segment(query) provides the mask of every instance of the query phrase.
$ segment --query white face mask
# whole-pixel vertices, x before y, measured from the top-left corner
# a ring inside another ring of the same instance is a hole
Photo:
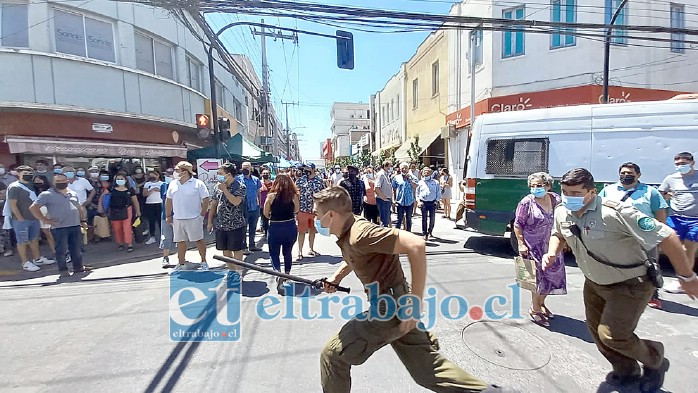
[[[173,174],[175,180],[180,180],[182,178],[182,174],[177,172],[175,172],[174,175]]]

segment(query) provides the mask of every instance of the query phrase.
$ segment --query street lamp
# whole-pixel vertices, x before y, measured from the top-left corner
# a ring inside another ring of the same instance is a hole
[[[609,26],[607,30],[605,35],[604,48],[604,61],[603,80],[603,84],[602,103],[607,104],[609,99],[609,85],[610,51],[611,38],[613,30],[614,24],[622,11],[628,0],[623,0],[620,4],[617,9],[614,13],[610,21]]]

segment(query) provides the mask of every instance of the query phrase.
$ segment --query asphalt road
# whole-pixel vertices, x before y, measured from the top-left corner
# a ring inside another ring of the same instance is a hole
[[[340,317],[328,320],[283,320],[265,321],[255,316],[255,310],[264,296],[280,299],[270,277],[250,271],[244,277],[239,341],[233,342],[171,342],[169,310],[170,279],[157,258],[103,267],[80,279],[57,280],[55,274],[0,282],[0,354],[0,392],[153,392],[158,391],[283,392],[320,392],[319,353],[328,337],[344,324]],[[432,330],[438,337],[442,353],[468,371],[489,382],[513,387],[525,392],[616,392],[602,381],[610,367],[596,349],[585,326],[581,290],[584,278],[575,266],[567,266],[568,295],[552,297],[546,303],[558,315],[548,331],[523,318],[475,321],[468,316],[457,316],[453,321],[440,316]],[[439,218],[435,232],[439,239],[429,243],[427,285],[437,289],[439,298],[449,295],[462,295],[470,305],[483,305],[490,296],[501,295],[507,303],[495,310],[515,317],[525,315],[530,303],[527,293],[512,292],[513,266],[506,239],[481,236],[470,232],[453,229],[453,223]],[[647,309],[637,330],[639,336],[663,341],[672,366],[664,386],[667,392],[694,392],[698,379],[698,303],[682,295],[663,294],[665,311]],[[422,388],[415,384],[390,347],[385,347],[352,372],[354,392],[423,392]],[[331,239],[318,237],[316,249],[323,255],[294,264],[293,273],[314,279],[330,275],[341,260],[338,248]],[[282,298],[298,310],[305,300],[314,311],[323,295]],[[352,295],[363,295],[359,281],[352,275],[343,282],[352,288]],[[270,266],[266,250],[247,258],[261,266]],[[211,258],[216,250],[209,249],[209,262],[212,267],[222,265]],[[331,314],[340,316],[340,305],[330,305]],[[408,261],[403,260],[404,269],[409,277]],[[620,391],[636,392],[636,385]],[[190,251],[192,261],[198,261],[195,251]]]

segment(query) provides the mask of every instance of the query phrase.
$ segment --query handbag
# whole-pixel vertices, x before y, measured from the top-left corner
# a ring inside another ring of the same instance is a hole
[[[515,257],[515,268],[516,280],[517,284],[520,288],[532,291],[537,291],[536,274],[536,268],[535,264],[533,260],[528,258],[524,258],[520,255]]]
[[[110,231],[109,221],[107,217],[101,216],[94,216],[94,232],[95,236],[103,239],[111,236]]]

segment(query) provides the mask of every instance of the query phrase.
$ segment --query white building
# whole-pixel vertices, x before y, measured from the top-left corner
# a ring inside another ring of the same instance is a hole
[[[0,162],[15,163],[15,154],[20,154],[18,161],[33,164],[35,159],[42,158],[79,163],[90,157],[148,158],[168,166],[173,159],[186,158],[187,150],[212,144],[211,137],[196,133],[195,114],[210,112],[210,93],[206,53],[203,45],[185,25],[166,10],[132,3],[98,0],[87,2],[0,0],[0,127],[9,146],[0,144]],[[220,116],[231,118],[231,131],[247,134],[249,118],[247,106],[253,99],[248,75],[234,76],[217,63],[215,73]],[[195,17],[184,12],[184,16],[200,37],[205,35]]]
[[[383,150],[400,146],[406,139],[406,104],[405,63],[400,66],[399,72],[392,76],[381,91],[377,92],[373,97],[375,110],[375,119],[376,134],[375,151]]]
[[[370,110],[370,104],[366,103],[353,103],[335,102],[332,107],[331,114],[332,124],[331,128],[334,157],[350,156],[356,154],[361,150],[368,150],[371,129]]]
[[[590,39],[573,35],[561,29],[559,34],[538,34],[516,29],[509,31],[478,31],[474,53],[476,61],[475,94],[475,114],[599,102],[602,82],[604,45],[602,37]],[[631,37],[647,37],[646,33],[618,31],[611,48],[610,79],[610,102],[641,101],[669,98],[679,92],[692,92],[698,90],[698,81],[689,73],[698,60],[698,53],[682,41],[691,38],[676,34],[650,34],[651,37],[670,38],[674,42],[658,42],[639,40]],[[552,0],[547,4],[538,3],[467,0],[453,6],[449,14],[476,17],[606,24],[621,0],[591,0],[583,4],[570,0]],[[469,30],[449,30],[450,79],[449,84],[449,114],[447,120],[456,130],[450,134],[449,153],[449,168],[459,181],[463,177],[465,162],[465,149],[470,120],[471,84],[469,62]],[[698,0],[688,0],[681,3],[657,2],[649,0],[628,1],[618,20],[617,25],[647,25],[683,28],[696,28],[697,21],[686,20],[686,10],[698,6]]]

